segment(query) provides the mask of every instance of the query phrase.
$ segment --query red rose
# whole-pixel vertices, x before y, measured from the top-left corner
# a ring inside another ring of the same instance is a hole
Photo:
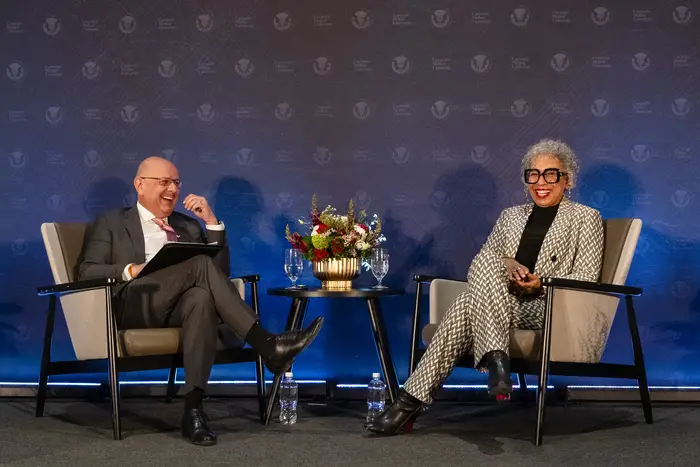
[[[360,227],[366,231],[369,231],[369,229],[367,225],[363,224],[358,224]]]
[[[326,232],[328,230],[328,226],[326,224],[320,223],[319,225],[318,223],[318,228],[317,230],[318,234],[322,234]]]
[[[318,249],[314,251],[314,255],[316,260],[321,260],[326,259],[329,255],[327,251],[323,250],[318,250]]]

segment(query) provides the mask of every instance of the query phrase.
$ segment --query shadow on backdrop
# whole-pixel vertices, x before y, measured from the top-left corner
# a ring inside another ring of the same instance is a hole
[[[287,223],[292,224],[292,219],[282,215],[276,216],[268,226],[264,221],[268,216],[263,195],[257,185],[243,178],[232,176],[224,176],[216,182],[210,202],[216,215],[226,226],[231,259],[231,276],[240,276],[250,274],[259,274],[261,278],[259,285],[258,292],[261,321],[266,328],[273,332],[281,332],[286,324],[289,303],[285,298],[267,296],[266,290],[271,287],[285,286],[290,283],[284,272],[284,261],[283,252],[285,247],[284,228]],[[323,346],[321,336],[298,360],[310,359],[319,362],[323,361]],[[225,368],[225,372],[233,371],[249,380],[252,374],[245,370],[241,372],[237,367]],[[215,367],[215,371],[222,370]]]
[[[107,211],[115,209],[134,206],[137,200],[134,186],[122,179],[114,177],[100,179],[89,186],[85,197],[83,201],[83,208],[90,223],[99,215]]]
[[[21,332],[16,322],[23,309],[18,303],[0,303],[0,356],[5,357],[17,357],[19,354],[18,347],[20,340]]]
[[[700,247],[696,238],[689,238],[682,225],[661,219],[674,219],[666,209],[678,209],[672,204],[666,207],[645,197],[647,191],[628,169],[611,164],[601,164],[581,173],[578,194],[574,199],[599,210],[603,218],[638,217],[642,219],[642,229],[627,281],[628,285],[641,286],[645,295],[634,301],[649,379],[668,385],[692,385],[698,382],[691,377],[699,371],[700,349],[696,344],[700,331],[700,296],[697,282],[689,282],[685,278],[697,276],[697,266],[700,262]],[[620,306],[609,338],[604,357],[606,362],[631,362],[633,358],[624,307]],[[602,385],[610,380],[599,380]],[[586,384],[594,384],[589,378]]]
[[[465,278],[469,264],[478,251],[493,226],[498,209],[493,203],[497,198],[498,188],[494,177],[481,166],[468,164],[446,172],[435,183],[429,203],[431,207],[439,216],[439,224],[419,240],[411,236],[412,226],[397,218],[390,208],[382,217],[383,231],[387,239],[386,245],[391,255],[389,273],[382,283],[388,286],[405,290],[405,296],[385,298],[382,303],[393,358],[400,383],[407,378],[412,316],[415,298],[415,284],[412,279],[414,272],[448,277]],[[369,377],[372,371],[378,371],[379,367],[365,304],[339,303],[332,304],[332,311],[342,316],[344,322],[333,325],[329,331],[331,341],[343,347],[366,349],[362,353],[358,351],[344,356],[335,373],[347,372],[347,379],[360,370]],[[371,286],[377,283],[370,273],[366,273],[358,284]],[[422,317],[423,325],[428,321],[427,304],[424,303]],[[349,326],[359,331],[348,334]]]
[[[52,284],[53,280],[49,268],[42,240],[20,238],[10,243],[0,246],[0,257],[4,258],[0,265],[0,293],[4,299],[0,306],[0,367],[12,370],[1,377],[6,381],[37,381],[48,301],[36,295],[37,287]],[[68,340],[64,321],[56,319],[58,333],[57,340],[59,348],[55,354],[71,358],[73,349],[62,344]]]

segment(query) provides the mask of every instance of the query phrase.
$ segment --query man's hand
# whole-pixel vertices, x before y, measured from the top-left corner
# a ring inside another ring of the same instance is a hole
[[[511,282],[511,285],[513,285],[518,295],[523,296],[534,296],[538,295],[541,291],[541,282],[540,277],[534,274],[528,273],[525,280],[516,280]]]
[[[525,281],[529,272],[528,268],[524,266],[512,258],[503,258],[504,263],[507,271],[507,276],[510,281]]]
[[[189,194],[184,200],[183,202],[185,209],[189,210],[196,216],[204,221],[208,225],[214,225],[219,223],[207,201],[204,197],[192,194]]]
[[[139,274],[144,268],[146,264],[147,263],[143,263],[141,264],[133,265],[129,270],[129,272],[132,278],[136,278]]]

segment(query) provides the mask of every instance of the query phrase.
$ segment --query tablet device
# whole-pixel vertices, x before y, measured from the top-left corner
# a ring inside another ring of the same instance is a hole
[[[185,261],[199,255],[205,255],[213,257],[221,251],[222,247],[215,243],[211,244],[184,242],[171,242],[164,245],[158,252],[145,266],[137,277],[142,277],[159,270]]]

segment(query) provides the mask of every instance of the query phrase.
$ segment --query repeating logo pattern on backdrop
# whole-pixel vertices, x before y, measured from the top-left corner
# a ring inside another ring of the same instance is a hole
[[[392,69],[396,74],[403,75],[409,72],[411,67],[410,61],[406,56],[401,55],[396,57],[392,61]]]
[[[448,27],[450,23],[450,14],[448,10],[440,9],[436,9],[438,10],[434,10],[431,16],[431,23],[435,28],[442,29]]]
[[[311,189],[334,201],[353,193],[357,207],[398,216],[388,244],[396,235],[397,263],[433,234],[437,245],[450,242],[445,215],[456,212],[477,220],[467,233],[475,246],[486,234],[476,224],[492,222],[501,207],[526,201],[519,177],[519,159],[528,144],[546,135],[573,141],[584,171],[611,171],[617,178],[580,187],[577,198],[611,216],[643,215],[645,224],[638,248],[637,279],[648,281],[657,258],[685,267],[700,247],[694,236],[669,230],[697,229],[697,180],[692,178],[700,156],[698,135],[700,90],[694,83],[700,62],[692,47],[700,42],[696,2],[599,2],[588,6],[512,0],[470,8],[455,2],[429,2],[418,5],[361,4],[287,5],[269,11],[218,0],[203,5],[190,2],[176,13],[165,0],[148,3],[124,0],[118,13],[59,5],[28,18],[10,5],[3,23],[3,136],[0,142],[11,193],[6,203],[20,230],[0,239],[14,258],[27,262],[43,255],[36,251],[38,235],[23,218],[68,219],[106,207],[108,195],[99,192],[101,180],[119,178],[129,187],[136,166],[145,155],[158,154],[180,165],[188,187],[218,198],[217,180],[242,178],[260,190],[260,210],[250,215],[272,225],[276,214],[292,217],[305,214]],[[653,283],[668,296],[687,304],[697,297],[700,281],[682,272]],[[262,248],[277,252],[254,228],[240,233],[238,219],[231,223],[236,246],[252,265]],[[421,266],[455,262],[454,258],[420,258]],[[116,204],[134,205],[134,193],[115,194]],[[253,274],[278,269],[279,264],[265,264]],[[650,349],[651,354],[664,355],[664,348]],[[622,187],[636,190],[627,197]],[[377,180],[367,172],[383,173]]]
[[[24,66],[18,62],[14,62],[9,64],[6,71],[8,78],[12,81],[18,81],[22,80],[25,76],[25,71]]]
[[[491,64],[489,59],[487,55],[483,54],[476,54],[472,59],[470,64],[473,71],[480,73],[485,73],[489,71]]]
[[[368,12],[361,10],[354,13],[351,19],[352,24],[356,29],[361,30],[365,30],[369,28],[372,24],[372,19]]]
[[[208,14],[200,14],[196,20],[196,25],[197,29],[201,32],[211,32],[214,28],[214,20],[212,16]]]

